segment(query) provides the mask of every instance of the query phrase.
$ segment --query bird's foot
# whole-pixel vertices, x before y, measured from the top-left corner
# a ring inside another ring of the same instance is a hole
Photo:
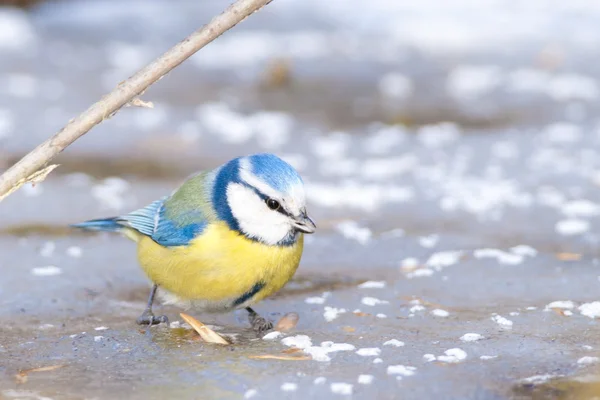
[[[250,314],[248,314],[249,321],[254,331],[260,334],[261,333],[273,329],[273,324],[269,321],[262,317],[255,311],[250,307],[246,307],[246,311]]]
[[[166,315],[156,316],[154,315],[150,309],[147,309],[137,318],[136,323],[140,325],[150,325],[148,326],[159,324],[164,322],[164,323],[168,324],[168,319]]]
[[[253,330],[260,334],[267,331],[271,330],[273,327],[273,323],[258,315],[253,318],[252,317],[250,322],[252,326]]]

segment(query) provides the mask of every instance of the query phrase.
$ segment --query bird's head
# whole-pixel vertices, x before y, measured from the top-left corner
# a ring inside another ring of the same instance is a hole
[[[273,154],[256,154],[234,159],[219,168],[216,173],[212,200],[219,218],[228,223],[231,229],[237,230],[249,238],[270,245],[284,245],[294,243],[300,233],[313,233],[317,227],[306,213],[306,201],[303,180],[292,166]]]

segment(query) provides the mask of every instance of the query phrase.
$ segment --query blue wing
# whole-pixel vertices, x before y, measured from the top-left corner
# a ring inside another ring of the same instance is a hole
[[[160,223],[160,211],[164,204],[166,197],[155,201],[145,207],[132,212],[124,216],[116,218],[116,221],[126,225],[149,237],[153,237]]]
[[[192,240],[199,235],[207,224],[207,222],[200,210],[193,210],[175,214],[175,217],[168,217],[165,208],[165,202],[169,197],[165,197],[161,199],[153,202],[147,206],[120,217],[87,221],[82,223],[73,225],[75,227],[93,230],[116,231],[122,230],[124,226],[131,228],[151,238],[159,244],[166,247],[187,245]]]
[[[165,205],[166,196],[141,209],[135,211],[120,218],[119,219],[127,223],[128,226],[150,237],[159,244],[166,247],[186,245],[201,233],[207,223],[200,210],[188,210],[176,213],[173,217],[167,216]]]

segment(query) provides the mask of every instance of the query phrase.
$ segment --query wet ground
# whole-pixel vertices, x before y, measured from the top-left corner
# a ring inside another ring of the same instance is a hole
[[[155,109],[127,108],[69,148],[59,159],[61,166],[42,185],[23,188],[0,205],[0,399],[324,398],[405,399],[581,399],[600,394],[596,366],[600,361],[600,294],[599,223],[600,145],[598,45],[600,8],[594,2],[462,2],[371,1],[332,2],[276,0],[173,72],[145,94]],[[318,233],[307,238],[302,264],[292,284],[255,308],[274,322],[289,312],[299,313],[299,323],[293,331],[261,338],[252,333],[243,312],[224,315],[191,314],[233,339],[232,346],[203,345],[179,318],[179,309],[163,306],[155,310],[169,315],[172,325],[141,329],[133,322],[143,309],[149,285],[136,263],[134,244],[116,235],[86,235],[66,228],[69,223],[128,212],[169,192],[192,171],[214,167],[234,156],[259,151],[275,152],[296,166],[306,180],[310,210],[319,225]],[[225,2],[190,2],[97,0],[45,3],[28,13],[0,7],[0,166],[9,165],[130,74],[226,6]],[[301,360],[255,359],[258,355],[311,356]]]

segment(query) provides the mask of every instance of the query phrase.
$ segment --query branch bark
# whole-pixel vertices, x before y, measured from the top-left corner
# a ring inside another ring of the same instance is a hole
[[[111,92],[90,107],[53,136],[38,146],[0,176],[0,201],[16,190],[23,184],[31,180],[39,179],[38,171],[63,150],[94,127],[105,119],[109,118],[158,80],[206,45],[259,9],[273,0],[238,0],[219,15],[213,18],[209,23],[193,33],[161,56],[126,80],[122,82]]]

